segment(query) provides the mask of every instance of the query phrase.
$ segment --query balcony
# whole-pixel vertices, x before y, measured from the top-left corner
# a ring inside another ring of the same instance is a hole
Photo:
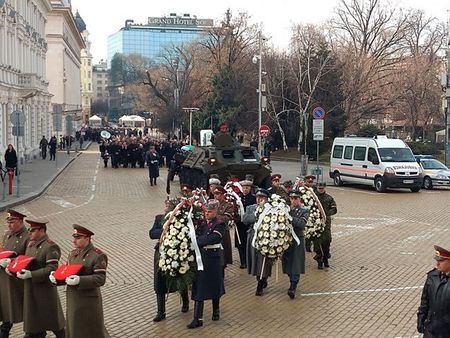
[[[26,89],[36,89],[45,90],[48,84],[47,82],[41,79],[35,74],[19,74],[18,81],[18,85],[23,88]]]

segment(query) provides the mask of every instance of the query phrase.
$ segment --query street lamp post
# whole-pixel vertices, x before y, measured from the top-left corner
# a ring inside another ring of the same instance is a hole
[[[254,55],[252,60],[254,64],[258,63],[258,149],[261,156],[262,156],[263,152],[262,147],[260,130],[262,123],[262,39],[263,41],[261,29],[258,33],[258,44],[259,46],[258,51],[259,55]]]
[[[189,117],[189,144],[192,145],[192,115],[193,113],[198,111],[200,109],[198,108],[182,108],[184,112],[189,112],[190,116]]]

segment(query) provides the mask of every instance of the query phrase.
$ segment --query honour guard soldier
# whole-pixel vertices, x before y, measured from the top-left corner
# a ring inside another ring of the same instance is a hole
[[[314,240],[314,244],[315,258],[317,260],[319,269],[322,269],[322,266],[329,267],[330,249],[332,237],[331,234],[331,216],[337,214],[337,208],[336,203],[332,196],[326,193],[326,183],[321,182],[317,184],[317,196],[322,206],[326,216],[326,223],[324,231],[318,240]]]
[[[438,246],[434,246],[435,252],[436,267],[428,273],[426,281],[422,291],[421,303],[418,310],[417,317],[417,329],[419,333],[423,333],[425,337],[434,338],[446,338],[450,337],[450,284],[449,280],[450,274],[450,251]]]
[[[313,190],[315,193],[317,192],[314,183],[316,177],[313,175],[308,175],[304,177],[304,185],[305,187],[313,189]],[[307,252],[311,252],[311,248],[312,242],[310,239],[306,239],[305,243],[306,249]]]
[[[263,292],[263,289],[267,287],[267,280],[270,275],[273,262],[273,259],[266,259],[263,265],[264,258],[252,245],[252,240],[255,235],[254,224],[258,221],[256,218],[256,210],[258,206],[263,206],[268,200],[270,193],[265,189],[258,189],[256,193],[256,204],[247,207],[246,211],[243,218],[243,222],[249,226],[247,241],[247,270],[249,274],[256,276],[257,282],[257,288],[255,294],[257,296],[262,296]]]
[[[23,280],[11,275],[6,268],[11,261],[11,258],[4,258],[0,260],[0,301],[1,305],[0,318],[2,321],[0,328],[0,338],[8,338],[13,323],[19,323],[23,321],[23,308],[24,286]],[[24,219],[26,215],[11,209],[6,212],[8,213],[7,220],[8,230],[3,236],[1,248],[10,251],[14,251],[16,255],[24,255],[28,244],[29,240],[26,228],[24,224]]]
[[[71,338],[84,338],[88,337],[103,338],[109,337],[104,324],[103,308],[100,287],[104,285],[106,280],[107,256],[101,250],[94,247],[91,241],[91,237],[95,234],[86,228],[76,224],[73,224],[73,242],[75,249],[69,254],[68,265],[77,264],[82,264],[83,268],[78,275],[72,275],[66,278],[67,290],[67,299],[66,326],[67,336]],[[51,273],[50,279],[53,283],[57,283]]]
[[[188,184],[181,184],[180,189],[181,193],[181,197],[189,198],[192,197],[192,193],[194,189],[194,187]]]
[[[218,186],[213,192],[214,198],[219,202],[217,218],[226,225],[226,229],[223,235],[222,243],[224,252],[224,268],[228,264],[233,264],[232,255],[232,248],[230,232],[230,223],[233,219],[233,214],[232,205],[225,200],[225,196],[226,190],[222,186]]]
[[[32,264],[32,270],[24,269],[16,274],[18,278],[24,280],[24,329],[27,338],[46,338],[46,331],[53,331],[57,338],[61,338],[65,337],[65,320],[56,287],[50,283],[49,276],[52,271],[56,270],[61,254],[59,246],[50,240],[46,232],[47,228],[46,222],[26,219],[26,222],[30,225],[28,230],[30,241],[26,250],[25,255],[34,258]]]
[[[203,325],[203,309],[205,300],[211,299],[213,309],[212,320],[216,321],[220,319],[220,297],[225,293],[223,269],[223,252],[221,244],[223,236],[226,230],[226,226],[218,217],[219,202],[216,200],[209,200],[206,206],[205,216],[205,220],[197,229],[197,243],[200,249],[203,266],[203,270],[197,271],[195,279],[192,286],[192,298],[195,302],[194,309],[194,316],[193,320],[187,327],[191,329],[199,327]]]
[[[166,278],[159,269],[159,258],[160,260],[159,247],[159,240],[155,246],[154,261],[154,289],[157,300],[157,314],[153,319],[154,322],[158,322],[164,320],[166,317],[166,298],[165,300],[166,294],[177,291],[174,287],[169,288],[166,282]],[[163,230],[163,226],[166,220],[165,215],[175,208],[177,204],[177,200],[165,200],[165,214],[160,214],[155,216],[154,224],[149,233],[150,238],[160,240]],[[189,300],[188,291],[180,292],[182,303],[181,312],[187,312],[189,309]]]
[[[247,260],[246,255],[247,247],[248,224],[243,223],[242,221],[238,221],[236,225],[240,241],[240,245],[236,235],[235,238],[235,246],[238,248],[240,260],[240,268],[244,270],[247,266],[246,262]],[[245,180],[240,182],[241,187],[242,185],[243,192],[241,198],[242,203],[244,207],[244,212],[248,206],[256,204],[256,196],[252,193],[253,181]]]
[[[279,192],[283,191],[281,187],[280,186],[280,181],[282,176],[279,174],[273,174],[271,177],[271,186],[268,190],[270,194],[277,194],[281,196]]]
[[[288,250],[283,255],[282,262],[283,268],[283,272],[289,276],[290,282],[290,286],[287,293],[291,299],[294,299],[297,286],[300,279],[300,274],[305,274],[305,252],[304,231],[307,220],[309,216],[309,209],[302,207],[301,200],[301,194],[297,191],[292,191],[288,194],[291,201],[291,209],[290,214],[292,218],[292,225],[295,233],[299,240],[299,243],[293,240]]]
[[[221,181],[220,180],[219,175],[215,174],[211,174],[208,183],[208,189],[209,197],[212,198],[213,198],[213,193],[216,188],[221,185]]]

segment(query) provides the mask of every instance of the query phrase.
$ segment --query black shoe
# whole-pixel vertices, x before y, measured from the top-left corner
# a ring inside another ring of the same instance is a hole
[[[297,283],[292,282],[291,281],[290,286],[287,292],[288,296],[292,299],[296,298],[295,297],[295,295],[297,284]]]
[[[247,267],[247,265],[245,264],[241,264],[240,267],[240,269],[246,269]]]
[[[166,314],[164,313],[157,313],[157,314],[153,319],[154,322],[159,322],[165,319],[166,318]]]
[[[330,267],[329,264],[328,259],[324,259],[323,261],[324,265],[324,267],[329,268]]]
[[[322,260],[319,260],[318,263],[318,268],[319,270],[323,270],[323,264]]]
[[[189,297],[187,292],[181,294],[182,303],[181,312],[185,313],[189,311]]]
[[[262,281],[262,283],[263,289],[267,288],[268,285],[267,278],[263,278]]]
[[[263,281],[261,279],[259,282],[258,280],[257,288],[255,294],[255,296],[262,296],[263,294],[263,289],[264,289],[263,285]]]
[[[220,310],[215,310],[214,312],[213,310],[212,319],[214,321],[218,321],[220,318]]]
[[[165,309],[165,294],[158,294],[156,295],[157,305],[157,314],[153,319],[154,322],[159,322],[165,319],[166,318]]]
[[[197,328],[203,326],[203,320],[201,319],[196,319],[194,318],[192,322],[189,324],[187,326],[188,329],[192,329]]]
[[[212,314],[212,320],[214,321],[218,321],[220,318],[220,299],[213,299],[212,302],[213,313]]]

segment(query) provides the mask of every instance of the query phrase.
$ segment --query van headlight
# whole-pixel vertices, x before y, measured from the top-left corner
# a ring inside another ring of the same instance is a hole
[[[208,160],[208,164],[212,166],[213,165],[215,165],[217,161],[216,158],[209,158]]]
[[[393,168],[389,167],[387,167],[386,169],[385,167],[384,174],[385,175],[391,176],[396,174],[395,173],[395,172]]]

